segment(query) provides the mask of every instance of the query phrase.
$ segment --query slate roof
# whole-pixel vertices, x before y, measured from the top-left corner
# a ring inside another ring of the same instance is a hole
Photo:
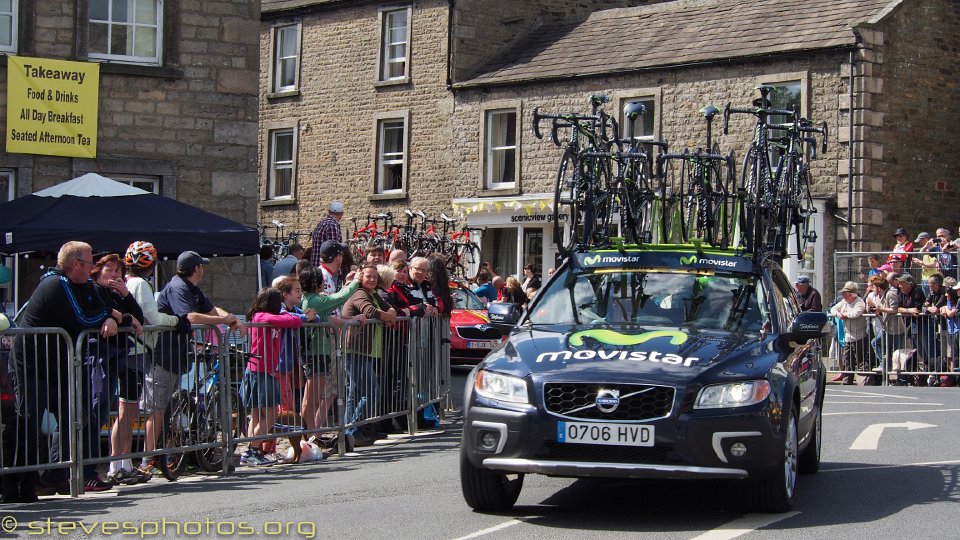
[[[583,22],[543,27],[532,32],[509,51],[485,67],[473,78],[455,83],[455,87],[483,86],[549,79],[565,79],[659,67],[676,66],[811,50],[850,47],[858,42],[851,28],[861,23],[877,22],[905,0],[682,0],[638,7],[597,11]]]
[[[345,1],[346,0],[261,0],[261,14],[268,14],[305,8],[327,5]]]

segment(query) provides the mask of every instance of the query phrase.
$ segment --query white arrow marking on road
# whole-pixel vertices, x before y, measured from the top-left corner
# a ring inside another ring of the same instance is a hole
[[[906,428],[909,430],[937,427],[936,425],[916,422],[907,422],[903,423],[879,423],[868,426],[856,439],[850,447],[851,450],[876,450],[878,447],[878,443],[884,429],[889,428]]]

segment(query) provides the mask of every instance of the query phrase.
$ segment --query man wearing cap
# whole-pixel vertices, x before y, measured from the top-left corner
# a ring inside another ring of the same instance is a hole
[[[893,261],[900,261],[901,265],[906,265],[909,261],[907,253],[913,252],[914,248],[914,244],[910,242],[907,230],[904,228],[897,228],[894,234],[896,242],[887,258],[887,262],[892,264]],[[895,269],[899,270],[896,266]]]
[[[842,300],[831,308],[830,313],[843,321],[844,343],[841,359],[842,380],[845,385],[853,384],[855,372],[862,372],[868,369],[866,360],[868,348],[867,320],[864,316],[866,305],[863,299],[859,296],[858,286],[855,282],[847,281],[841,290]]]
[[[327,241],[334,241],[341,244],[343,240],[339,222],[342,218],[344,213],[344,206],[342,202],[338,201],[333,201],[330,206],[328,211],[328,215],[318,223],[311,236],[314,248],[311,260],[312,264],[317,267],[321,266],[321,254],[317,248]]]
[[[288,254],[274,265],[270,278],[270,282],[278,278],[294,274],[296,263],[302,258],[305,249],[298,243],[290,244]]]
[[[319,267],[323,276],[323,281],[324,287],[323,294],[329,295],[335,293],[341,289],[342,285],[342,280],[340,279],[343,256],[343,245],[337,241],[333,240],[327,240],[321,244],[319,249],[314,252],[320,259]]]
[[[796,283],[797,299],[800,305],[801,311],[811,311],[822,312],[823,308],[821,295],[810,283],[810,277],[803,275],[797,278]]]
[[[938,272],[938,260],[936,255],[931,255],[941,251],[938,241],[931,238],[930,234],[926,232],[921,232],[913,242],[915,248],[921,256],[911,258],[913,264],[918,265],[921,271],[921,287],[925,295],[929,294],[929,290],[927,286],[927,282],[930,277]]]
[[[157,299],[157,307],[160,312],[177,316],[185,316],[191,324],[214,325],[224,324],[234,331],[243,333],[245,326],[236,316],[221,308],[213,305],[198,285],[205,275],[205,265],[209,264],[209,259],[201,257],[196,251],[185,251],[177,257],[177,274],[160,292]],[[189,331],[161,335],[157,345],[157,356],[164,362],[170,362],[163,367],[173,373],[183,373],[187,368],[187,354],[189,347]]]

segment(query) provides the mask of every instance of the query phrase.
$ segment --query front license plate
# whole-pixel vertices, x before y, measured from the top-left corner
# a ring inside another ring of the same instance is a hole
[[[500,343],[499,340],[486,340],[482,341],[471,341],[467,342],[467,349],[493,349]]]
[[[593,444],[627,446],[637,446],[650,447],[654,446],[654,426],[631,424],[566,422],[562,421],[558,423],[557,439],[559,443],[574,444]]]

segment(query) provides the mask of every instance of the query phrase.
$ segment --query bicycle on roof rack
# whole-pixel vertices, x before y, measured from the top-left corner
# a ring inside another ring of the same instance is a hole
[[[591,113],[586,115],[573,113],[553,114],[540,113],[539,108],[533,110],[533,133],[539,139],[543,138],[540,128],[541,120],[551,120],[551,139],[557,147],[564,148],[556,177],[553,216],[554,235],[559,251],[563,256],[576,249],[583,249],[590,245],[607,243],[609,239],[609,226],[613,203],[610,189],[612,172],[609,157],[611,141],[606,132],[608,123],[616,131],[616,121],[602,110],[602,105],[609,102],[609,97],[600,93],[589,96]],[[563,207],[569,208],[571,239],[567,245],[563,243],[559,216],[564,213]],[[559,131],[570,129],[570,138],[565,142],[560,142]]]

